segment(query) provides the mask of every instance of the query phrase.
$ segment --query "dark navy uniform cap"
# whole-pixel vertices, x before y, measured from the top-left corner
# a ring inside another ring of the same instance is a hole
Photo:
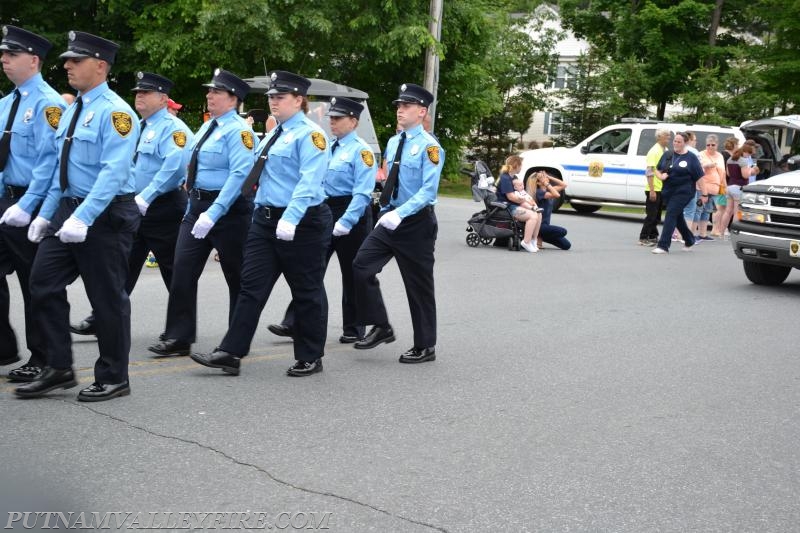
[[[434,99],[432,94],[424,88],[418,85],[410,83],[401,85],[399,95],[397,99],[392,102],[396,105],[403,102],[417,104],[428,108],[433,102]]]
[[[214,71],[214,75],[212,81],[207,84],[202,85],[206,87],[225,90],[237,97],[243,100],[246,97],[250,90],[249,85],[237,76],[230,72],[219,68]]]
[[[270,72],[270,85],[267,94],[293,93],[297,95],[305,96],[311,83],[308,79],[293,73],[285,71],[276,71]]]
[[[333,97],[330,102],[331,104],[327,115],[334,117],[341,117],[345,116],[359,119],[364,107],[362,104],[350,99],[342,97]]]
[[[137,85],[130,91],[134,92],[145,91],[154,91],[166,94],[168,94],[174,85],[172,81],[165,77],[154,73],[144,72],[139,71],[136,76],[137,78]]]
[[[2,41],[0,41],[0,50],[12,52],[23,52],[36,55],[43,59],[52,47],[52,43],[43,37],[23,29],[10,25],[4,25],[2,28]]]
[[[75,58],[84,58],[88,57],[103,60],[110,64],[114,63],[116,54],[119,48],[118,44],[98,36],[83,32],[77,31],[70,31],[68,34],[68,51],[58,56],[62,59]]]

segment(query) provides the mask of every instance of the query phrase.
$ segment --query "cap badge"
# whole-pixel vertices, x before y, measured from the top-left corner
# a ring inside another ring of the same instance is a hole
[[[215,69],[214,74],[215,77],[220,75],[219,74],[221,73],[221,69],[220,68],[216,68],[218,69]]]
[[[144,75],[145,74],[141,71],[138,71],[136,75],[139,80],[143,79]]]
[[[76,35],[74,31],[70,31],[68,34],[68,38],[70,41],[74,41],[76,39]]]
[[[277,75],[274,71],[270,76],[271,81],[274,82],[277,80]]]
[[[7,26],[4,25],[2,28],[2,30],[3,36],[7,36],[8,32],[8,30]]]
[[[400,88],[402,92],[405,92],[407,90],[407,86],[406,84],[402,84]]]
[[[336,98],[334,97],[332,98],[331,98],[330,102],[331,106],[334,106],[336,103]]]

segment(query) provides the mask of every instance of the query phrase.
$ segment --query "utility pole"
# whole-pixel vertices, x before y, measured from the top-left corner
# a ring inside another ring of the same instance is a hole
[[[439,57],[435,45],[431,45],[428,49],[425,66],[424,87],[434,95],[434,103],[429,107],[429,111],[431,122],[431,131],[434,131],[436,112],[436,103],[438,99],[439,63]],[[437,43],[441,43],[441,24],[443,5],[443,0],[430,0],[430,16],[429,31]]]

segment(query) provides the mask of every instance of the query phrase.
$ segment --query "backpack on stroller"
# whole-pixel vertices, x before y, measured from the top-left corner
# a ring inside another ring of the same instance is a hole
[[[466,243],[471,247],[476,247],[480,244],[500,246],[507,246],[509,250],[519,250],[522,233],[522,229],[510,213],[506,203],[497,201],[494,179],[488,166],[482,161],[476,161],[471,168],[463,168],[461,172],[470,176],[472,193],[475,201],[484,203],[485,209],[473,215],[468,221]]]

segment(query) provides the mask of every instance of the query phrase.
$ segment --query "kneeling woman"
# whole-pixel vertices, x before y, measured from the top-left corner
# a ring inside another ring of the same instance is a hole
[[[534,253],[539,251],[535,241],[538,236],[541,219],[540,214],[533,209],[521,206],[527,202],[521,195],[516,194],[513,182],[516,175],[521,171],[522,161],[519,156],[513,155],[507,158],[502,168],[497,189],[498,200],[507,202],[512,216],[518,221],[525,223],[521,245],[526,251]]]

